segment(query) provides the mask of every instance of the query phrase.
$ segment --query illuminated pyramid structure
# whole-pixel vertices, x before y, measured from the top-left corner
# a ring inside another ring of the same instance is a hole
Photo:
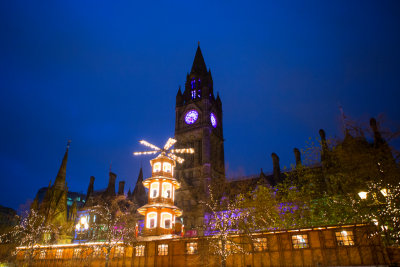
[[[174,205],[175,195],[176,189],[180,188],[180,184],[174,177],[174,169],[176,165],[176,161],[181,164],[184,160],[174,154],[176,153],[194,153],[194,149],[190,148],[186,149],[169,149],[175,144],[176,140],[171,138],[170,137],[163,149],[153,145],[143,140],[140,143],[154,150],[151,151],[141,152],[135,152],[134,155],[138,155],[155,154],[160,153],[158,156],[150,161],[152,169],[152,176],[143,181],[143,185],[148,189],[148,203],[138,209],[139,213],[145,216],[144,230],[143,235],[148,236],[167,235],[175,233],[175,223],[176,217],[182,216],[182,210]]]

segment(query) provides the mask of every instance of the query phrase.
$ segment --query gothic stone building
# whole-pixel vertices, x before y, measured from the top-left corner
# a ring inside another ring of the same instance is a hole
[[[115,266],[219,266],[218,256],[208,252],[209,240],[198,230],[204,221],[204,210],[201,202],[207,195],[208,187],[213,181],[225,180],[223,124],[222,102],[219,95],[215,96],[211,71],[206,66],[200,47],[198,46],[191,70],[187,75],[184,90],[179,88],[176,96],[175,137],[177,141],[176,147],[190,147],[195,149],[194,154],[184,156],[185,160],[182,165],[177,164],[175,175],[182,187],[176,192],[175,205],[183,210],[183,222],[187,231],[185,236],[168,239],[163,238],[144,240],[133,247],[114,248],[110,264]],[[227,260],[227,266],[309,266],[334,265],[338,266],[361,265],[383,265],[395,262],[400,262],[398,250],[389,251],[384,249],[379,238],[368,238],[372,226],[360,225],[342,225],[344,226],[321,227],[288,231],[254,233],[258,243],[254,248],[244,243],[241,236],[236,237],[238,243],[242,243],[247,253],[233,253]],[[86,243],[73,243],[56,246],[44,246],[34,264],[40,265],[89,264],[93,266],[104,265],[104,259],[86,249],[86,254],[77,254]],[[67,189],[65,182],[65,171],[68,148],[53,187],[50,185],[42,204],[34,203],[34,207],[42,212],[55,215],[51,219],[58,223],[71,220],[76,214],[76,206],[72,211],[71,215],[67,215],[66,201]],[[282,180],[278,156],[272,152],[273,170],[272,175],[265,175],[261,169],[260,174],[245,180],[230,182],[230,188],[254,188],[257,184],[275,185]],[[108,188],[94,191],[94,177],[90,178],[84,209],[90,206],[96,198],[109,198],[124,194],[124,182],[120,182],[118,194],[115,193],[116,175],[110,171]],[[147,200],[144,186],[142,168],[133,192],[129,190],[127,198],[139,207],[145,205]],[[325,132],[320,132],[323,148],[322,157],[327,157],[329,152],[325,142]],[[381,142],[375,123],[370,121],[375,134],[375,143]],[[295,149],[296,166],[301,164],[299,149]],[[17,259],[22,263],[24,259],[24,249],[21,249]]]
[[[203,223],[203,213],[202,206],[198,203],[204,196],[208,186],[213,179],[225,179],[223,124],[222,103],[218,94],[215,98],[211,71],[207,69],[200,47],[198,46],[190,73],[187,75],[184,92],[179,88],[176,98],[175,137],[177,141],[177,147],[193,147],[196,153],[185,156],[185,160],[183,164],[178,164],[176,172],[176,177],[182,184],[182,188],[178,194],[177,205],[183,208],[183,218],[185,226],[189,229],[194,229]]]

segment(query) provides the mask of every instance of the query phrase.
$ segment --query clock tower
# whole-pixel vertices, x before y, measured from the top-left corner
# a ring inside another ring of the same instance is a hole
[[[183,208],[183,216],[185,229],[194,229],[202,224],[203,220],[203,214],[201,205],[199,203],[206,195],[208,185],[212,181],[218,179],[225,179],[224,146],[222,116],[222,103],[219,96],[215,97],[213,87],[213,83],[211,71],[207,69],[200,47],[198,46],[190,73],[187,76],[184,91],[179,88],[176,98],[176,107],[175,138],[177,141],[176,148],[183,147],[193,147],[196,153],[184,156],[185,162],[176,167],[176,177],[182,183],[182,187],[177,195],[177,199],[178,205]]]

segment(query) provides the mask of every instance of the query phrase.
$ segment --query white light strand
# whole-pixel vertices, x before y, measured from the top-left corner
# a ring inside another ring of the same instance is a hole
[[[172,153],[187,153],[192,154],[194,153],[194,149],[192,148],[185,148],[183,149],[173,149],[169,151]]]
[[[181,163],[180,164],[184,162],[184,159],[177,156],[171,153],[168,153],[168,156],[177,161],[179,162],[177,163]]]
[[[146,151],[142,152],[135,152],[132,154],[137,155],[144,155],[155,154],[159,152],[160,151]]]
[[[184,159],[180,157],[175,155],[174,153],[185,153],[192,154],[195,152],[193,148],[187,148],[173,149],[169,151],[167,150],[169,149],[177,142],[174,138],[169,138],[165,145],[163,149],[161,149],[158,147],[144,140],[139,141],[140,144],[144,145],[153,149],[155,150],[153,151],[135,152],[132,154],[137,155],[148,155],[152,154],[161,153],[160,154],[157,158],[166,154],[172,159],[176,161],[180,164],[184,162]]]
[[[164,150],[167,150],[173,146],[177,141],[175,139],[171,138],[170,137],[164,147]]]
[[[155,150],[161,150],[160,148],[144,140],[140,140],[142,141],[139,141],[139,143],[146,146],[151,148]]]

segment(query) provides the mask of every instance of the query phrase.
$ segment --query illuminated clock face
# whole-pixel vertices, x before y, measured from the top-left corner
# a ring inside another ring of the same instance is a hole
[[[217,120],[215,115],[213,114],[215,113],[211,113],[210,116],[211,123],[214,128],[217,126]]]
[[[191,124],[195,123],[198,118],[198,112],[195,110],[190,110],[190,111],[186,113],[185,118],[186,125],[187,124]]]

